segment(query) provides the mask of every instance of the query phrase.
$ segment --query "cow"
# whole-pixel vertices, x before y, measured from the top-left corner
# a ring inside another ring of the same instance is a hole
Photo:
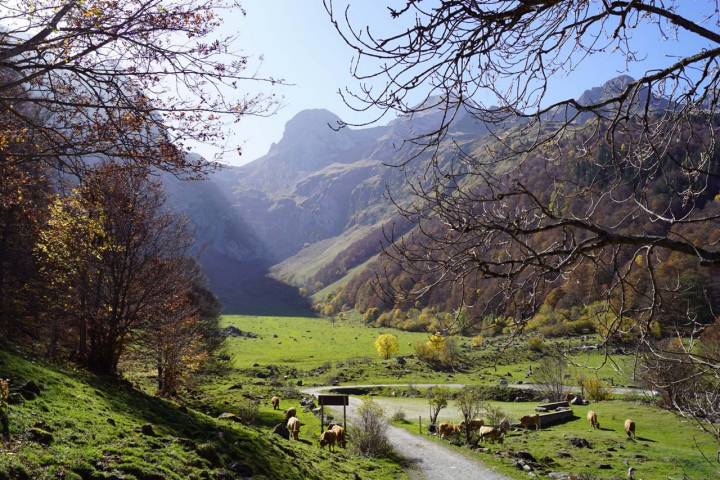
[[[629,439],[635,439],[635,430],[636,426],[634,420],[627,418],[624,423],[624,428],[627,435]]]
[[[297,417],[293,416],[288,419],[287,423],[287,427],[294,440],[298,440],[299,438],[300,426],[302,425],[300,421]]]
[[[589,410],[587,414],[587,418],[588,422],[590,422],[592,430],[593,429],[600,429],[600,426],[598,421],[596,412],[592,410]]]
[[[527,415],[520,418],[520,422],[521,426],[527,429],[534,426],[535,430],[539,430],[540,426],[540,414],[535,414],[533,415]]]

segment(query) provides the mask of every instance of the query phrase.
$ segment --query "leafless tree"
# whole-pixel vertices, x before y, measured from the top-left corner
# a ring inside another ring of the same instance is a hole
[[[8,0],[0,5],[0,112],[14,127],[13,131],[0,130],[1,145],[30,139],[35,147],[31,157],[22,151],[2,149],[3,162],[15,163],[41,160],[74,173],[81,172],[87,163],[110,159],[125,166],[152,166],[180,175],[196,176],[208,170],[208,162],[186,153],[191,141],[219,144],[223,138],[224,122],[250,115],[264,115],[271,111],[274,103],[266,96],[233,93],[249,81],[273,84],[276,80],[248,72],[249,58],[234,50],[234,37],[220,31],[224,16],[232,11],[243,12],[235,0],[131,0],[120,2],[112,0]]]
[[[565,375],[568,371],[567,364],[563,357],[559,355],[552,355],[542,359],[539,364],[535,369],[533,373],[532,379],[536,384],[540,386],[541,391],[551,402],[560,401],[564,398],[565,392]]]
[[[696,339],[713,319],[718,302],[716,276],[720,262],[717,195],[720,191],[718,154],[716,148],[720,42],[718,6],[714,1],[695,3],[691,12],[685,2],[666,0],[615,1],[545,0],[471,0],[427,2],[408,0],[401,9],[388,8],[397,30],[377,35],[354,20],[351,7],[340,8],[337,1],[325,0],[326,9],[342,38],[356,51],[352,69],[361,86],[342,93],[347,103],[358,110],[412,117],[435,115],[436,124],[408,135],[395,166],[405,170],[416,200],[397,203],[401,213],[417,224],[413,234],[391,239],[388,254],[417,280],[411,290],[391,292],[400,299],[417,298],[446,283],[458,286],[478,319],[487,311],[511,315],[519,332],[547,298],[560,292],[578,304],[603,301],[605,311],[597,313],[607,343],[631,339],[653,355],[663,358],[663,351],[653,337],[662,326],[662,335]],[[593,57],[619,54],[629,66],[647,57],[646,47],[691,38],[697,50],[649,67],[639,78],[621,77],[578,99],[556,100],[566,74]],[[454,126],[469,119],[488,131],[480,139],[457,138]],[[720,375],[720,364],[691,355],[683,358],[701,366],[716,382]]]

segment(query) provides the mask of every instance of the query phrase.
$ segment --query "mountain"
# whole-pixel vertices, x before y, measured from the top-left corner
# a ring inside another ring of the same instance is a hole
[[[429,108],[417,114],[398,117],[386,125],[369,128],[339,128],[339,118],[328,110],[317,109],[301,111],[287,123],[282,138],[262,157],[241,167],[225,167],[202,184],[172,191],[173,203],[188,215],[198,230],[198,251],[205,270],[227,311],[248,312],[247,302],[258,305],[260,299],[274,305],[290,302],[279,310],[291,310],[298,305],[297,288],[302,288],[318,298],[347,284],[354,278],[368,278],[367,267],[380,252],[387,236],[397,237],[408,233],[414,227],[398,217],[396,208],[386,193],[392,191],[392,200],[400,204],[414,200],[406,178],[420,172],[398,168],[389,168],[419,149],[406,139],[437,129],[444,113],[438,108]],[[491,141],[487,126],[461,110],[449,128],[450,142],[440,145],[439,159],[450,162],[457,153],[456,144],[471,153],[483,152],[484,145]],[[621,76],[584,92],[578,99],[579,104],[595,103],[626,88],[633,78]],[[422,156],[410,165],[417,170],[428,160]],[[662,100],[653,98],[651,105],[663,106]],[[577,121],[582,122],[590,118],[584,113]],[[645,100],[647,93],[641,92],[639,100]],[[515,125],[510,121],[506,127],[509,131]],[[264,296],[267,287],[273,294]]]

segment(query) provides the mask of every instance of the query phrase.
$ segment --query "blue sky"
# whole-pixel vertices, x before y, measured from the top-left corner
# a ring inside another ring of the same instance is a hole
[[[356,85],[350,74],[350,64],[353,52],[339,37],[330,23],[321,0],[243,0],[246,16],[237,13],[229,14],[225,19],[224,31],[239,34],[236,47],[254,58],[253,63],[260,68],[260,73],[285,79],[291,86],[276,87],[273,92],[283,97],[282,107],[275,116],[267,118],[247,118],[236,124],[228,124],[227,150],[231,152],[224,155],[222,162],[236,165],[249,162],[265,154],[272,143],[280,139],[286,122],[299,111],[310,108],[323,108],[333,111],[346,121],[357,122],[368,120],[371,116],[360,116],[345,106],[337,93],[338,89]],[[562,97],[577,97],[586,89],[598,85],[622,73],[638,76],[650,66],[656,67],[672,63],[675,56],[695,51],[703,44],[688,34],[677,41],[660,42],[654,31],[645,29],[637,31],[634,38],[643,56],[637,63],[626,65],[620,55],[610,53],[592,57],[569,75],[558,80],[555,90],[550,93],[550,100]],[[353,0],[350,12],[358,24],[369,24],[379,31],[393,27],[393,21],[385,8],[387,4],[399,5],[405,1],[369,0]],[[713,9],[714,1],[682,1],[683,7],[689,9],[692,16],[698,17],[701,10]],[[210,159],[217,150],[208,146],[198,145],[195,150]],[[249,91],[270,91],[259,85],[247,85]],[[231,151],[238,145],[242,147],[242,156]],[[718,25],[704,25],[715,31]],[[336,0],[340,7],[343,0]]]

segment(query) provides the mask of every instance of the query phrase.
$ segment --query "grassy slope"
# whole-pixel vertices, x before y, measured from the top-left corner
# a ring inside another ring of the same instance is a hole
[[[272,267],[273,277],[285,279],[294,285],[301,285],[313,276],[323,267],[334,260],[336,256],[344,251],[351,245],[376,229],[379,225],[357,226],[344,232],[338,236],[322,240],[306,247],[291,257]]]
[[[629,464],[637,469],[637,477],[646,480],[682,479],[684,474],[693,479],[719,478],[720,470],[715,462],[707,462],[703,456],[714,459],[717,446],[710,436],[688,421],[680,418],[671,413],[646,404],[611,399],[588,406],[574,406],[573,410],[577,418],[573,421],[538,431],[512,432],[507,436],[503,445],[490,444],[488,453],[476,452],[461,448],[466,454],[498,467],[515,478],[527,478],[527,474],[512,467],[512,460],[507,454],[513,451],[528,451],[538,460],[549,456],[555,463],[548,467],[548,471],[559,471],[594,474],[606,479],[614,475],[623,479]],[[394,423],[418,435],[417,419],[409,416],[418,409],[426,410],[426,402],[420,399],[386,399],[381,400],[387,409],[396,404],[408,414],[408,421]],[[503,409],[512,419],[531,412],[535,404],[522,403],[487,402]],[[635,442],[626,439],[623,427],[624,420],[629,417],[636,421],[638,438]],[[585,418],[589,409],[596,410],[602,430],[592,432]],[[568,441],[568,437],[580,437],[588,440],[592,445],[592,449],[578,449],[571,447]],[[445,418],[459,420],[458,410],[452,409]],[[603,463],[611,466],[611,470],[599,470],[598,466]],[[561,450],[569,453],[571,458],[563,458],[557,454]],[[439,442],[445,441],[425,435]]]
[[[403,477],[398,465],[388,462],[374,462],[342,453],[331,455],[319,451],[316,446],[300,442],[291,442],[269,435],[268,431],[220,421],[191,409],[186,411],[172,403],[144,394],[124,383],[112,382],[78,371],[61,369],[12,353],[0,351],[0,376],[10,378],[14,384],[31,379],[43,385],[41,397],[10,409],[12,441],[0,448],[0,479],[47,479],[51,478],[84,479],[119,478],[134,480],[238,478],[254,474],[254,479],[348,479],[355,471],[363,478],[389,479]],[[31,440],[32,427],[39,427],[52,433],[53,441],[47,446]],[[152,424],[157,436],[145,436],[138,430],[144,424]]]

